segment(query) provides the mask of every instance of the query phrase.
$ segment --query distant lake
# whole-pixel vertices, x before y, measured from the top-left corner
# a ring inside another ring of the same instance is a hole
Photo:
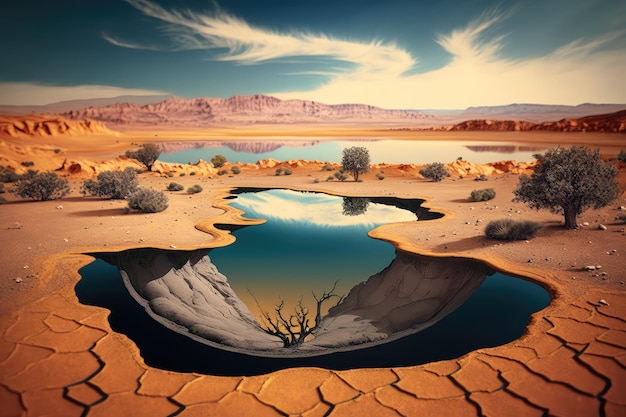
[[[229,162],[254,163],[260,160],[270,158],[282,161],[300,159],[337,163],[341,161],[343,149],[354,146],[360,146],[368,149],[372,164],[388,163],[393,164],[413,163],[420,164],[435,162],[449,162],[459,157],[475,163],[484,163],[505,160],[515,160],[519,162],[531,162],[535,160],[533,155],[547,148],[524,146],[508,143],[422,140],[418,141],[389,139],[383,140],[295,140],[276,139],[278,140],[239,140],[233,141],[219,140],[188,142],[169,142],[162,144],[165,150],[159,157],[159,161],[175,163],[195,163],[201,160],[210,161],[213,156],[220,154],[226,157]]]

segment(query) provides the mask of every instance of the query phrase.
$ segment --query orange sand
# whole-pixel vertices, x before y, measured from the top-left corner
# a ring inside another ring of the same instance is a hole
[[[386,180],[378,181],[371,172],[361,183],[313,182],[314,177],[326,178],[318,166],[295,167],[291,176],[274,177],[274,168],[245,167],[239,176],[174,178],[186,187],[199,183],[205,190],[199,194],[171,193],[169,209],[159,214],[123,214],[124,203],[82,197],[78,192],[80,180],[72,180],[73,195],[56,202],[23,202],[3,193],[10,202],[1,206],[0,237],[3,249],[0,288],[0,416],[23,415],[79,416],[88,407],[90,415],[167,415],[183,410],[179,415],[281,415],[330,416],[367,415],[500,416],[504,415],[613,416],[626,415],[626,286],[624,225],[615,220],[626,197],[599,211],[586,211],[579,221],[590,225],[571,232],[557,228],[561,218],[546,211],[536,212],[510,200],[518,177],[512,174],[492,175],[487,183],[451,178],[436,184],[416,178],[416,169],[385,169]],[[370,234],[392,241],[405,250],[438,256],[470,256],[547,287],[555,297],[551,305],[534,316],[524,337],[507,345],[475,351],[459,359],[406,368],[333,371],[314,369],[292,369],[256,377],[218,377],[162,371],[145,366],[133,342],[109,329],[106,310],[79,304],[74,293],[78,267],[92,261],[84,252],[141,247],[189,249],[227,244],[232,237],[211,227],[212,222],[241,221],[236,212],[229,210],[221,199],[231,186],[285,187],[355,195],[388,195],[427,198],[427,206],[447,214],[442,220],[421,223],[385,225]],[[88,161],[113,158],[131,145],[149,138],[125,133],[120,138],[38,138],[10,139],[0,142],[0,165],[19,156],[35,161],[35,169],[65,158]],[[549,226],[528,242],[499,243],[483,238],[483,227],[489,220],[509,216],[513,218],[532,218]],[[618,151],[623,136],[589,136],[573,134],[567,143],[604,144]],[[496,189],[497,197],[487,203],[470,203],[467,198],[472,189],[489,187]],[[141,174],[140,181],[144,186],[163,189],[173,179],[152,174]],[[545,143],[552,136],[540,134],[522,140]],[[602,270],[589,272],[581,269],[586,265],[602,265]],[[623,170],[620,175],[622,190],[626,184]],[[609,230],[597,230],[601,222]],[[62,148],[61,156],[52,150]]]

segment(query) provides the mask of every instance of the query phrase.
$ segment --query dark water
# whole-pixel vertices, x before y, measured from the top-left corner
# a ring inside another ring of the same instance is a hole
[[[112,311],[109,320],[113,330],[126,335],[137,344],[146,363],[151,366],[162,369],[218,375],[256,375],[287,368],[312,366],[338,370],[368,367],[393,367],[414,365],[458,357],[477,349],[501,345],[517,339],[522,335],[531,314],[547,306],[550,301],[548,293],[537,285],[498,273],[486,278],[477,291],[458,309],[435,325],[423,331],[389,343],[355,351],[343,352],[308,358],[264,358],[225,351],[196,342],[161,325],[152,319],[127,291],[117,268],[99,259],[78,271],[84,277],[75,287],[81,303],[103,307]]]
[[[79,300],[85,304],[100,306],[111,310],[110,321],[113,330],[127,335],[137,344],[146,363],[157,368],[222,375],[255,375],[289,367],[314,366],[335,369],[405,366],[458,357],[475,349],[500,345],[511,341],[521,336],[531,314],[545,307],[551,301],[548,293],[538,285],[498,273],[486,278],[484,282],[462,306],[430,328],[386,344],[357,350],[304,358],[265,358],[230,352],[199,343],[172,331],[153,320],[129,294],[116,267],[99,259],[79,271],[83,277],[76,287]],[[251,289],[263,303],[279,295],[287,299],[315,290],[321,293],[339,278],[343,291],[385,268],[394,258],[394,249],[390,244],[369,238],[366,232],[379,224],[402,220],[407,221],[423,220],[440,216],[421,208],[419,200],[370,199],[367,203],[314,193],[299,193],[283,190],[255,192],[240,190],[233,204],[245,210],[247,217],[268,219],[266,224],[235,229],[237,241],[228,247],[211,250],[209,254],[214,264],[224,273],[239,296],[254,310],[246,296],[246,289]],[[110,260],[110,254],[101,256]]]

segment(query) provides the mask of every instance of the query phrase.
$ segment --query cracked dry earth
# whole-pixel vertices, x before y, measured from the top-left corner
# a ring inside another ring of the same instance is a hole
[[[608,295],[600,290],[593,290],[578,299],[556,301],[535,316],[527,334],[519,340],[503,346],[475,351],[461,358],[413,367],[335,371],[310,368],[285,370],[256,377],[224,377],[172,372],[151,368],[142,363],[136,347],[129,339],[112,331],[107,321],[108,312],[100,308],[82,305],[67,291],[42,298],[17,312],[1,340],[0,374],[2,378],[0,389],[0,416],[172,416],[418,416],[625,416],[626,409],[626,295],[611,293],[609,306],[596,303]]]

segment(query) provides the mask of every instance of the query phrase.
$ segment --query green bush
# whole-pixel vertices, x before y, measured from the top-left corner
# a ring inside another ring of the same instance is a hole
[[[231,172],[236,175],[237,175],[241,172],[241,168],[238,166],[236,165],[231,168]]]
[[[184,186],[181,184],[173,182],[172,182],[168,185],[167,190],[170,191],[180,191],[184,190]]]
[[[543,227],[540,223],[526,220],[517,221],[507,218],[503,219],[495,220],[488,223],[485,229],[486,236],[491,239],[506,240],[525,240],[530,238]]]
[[[492,200],[496,196],[496,192],[493,189],[489,188],[488,189],[474,190],[472,191],[470,196],[470,200],[475,202]]]
[[[428,179],[432,181],[437,182],[441,181],[444,177],[449,177],[450,175],[443,164],[439,162],[435,162],[427,165],[424,168],[420,169],[419,174]]]
[[[191,187],[190,186],[187,190],[188,193],[193,194],[199,193],[203,191],[203,188],[199,185],[196,184]]]
[[[128,203],[128,207],[133,210],[137,210],[144,213],[154,213],[164,211],[168,206],[168,197],[163,192],[152,189],[144,188],[140,188],[126,197]]]
[[[50,172],[38,173],[27,179],[21,179],[16,182],[11,192],[16,195],[23,198],[28,198],[40,201],[59,199],[67,195],[71,191],[67,179],[58,177],[56,173]]]
[[[227,161],[226,157],[218,154],[211,158],[210,162],[212,163],[215,168],[219,168],[223,166]]]
[[[124,199],[130,194],[136,191],[139,187],[136,171],[130,167],[122,171],[104,171],[97,175],[97,180],[89,179],[84,182],[82,186],[81,191],[85,194],[111,199]]]

